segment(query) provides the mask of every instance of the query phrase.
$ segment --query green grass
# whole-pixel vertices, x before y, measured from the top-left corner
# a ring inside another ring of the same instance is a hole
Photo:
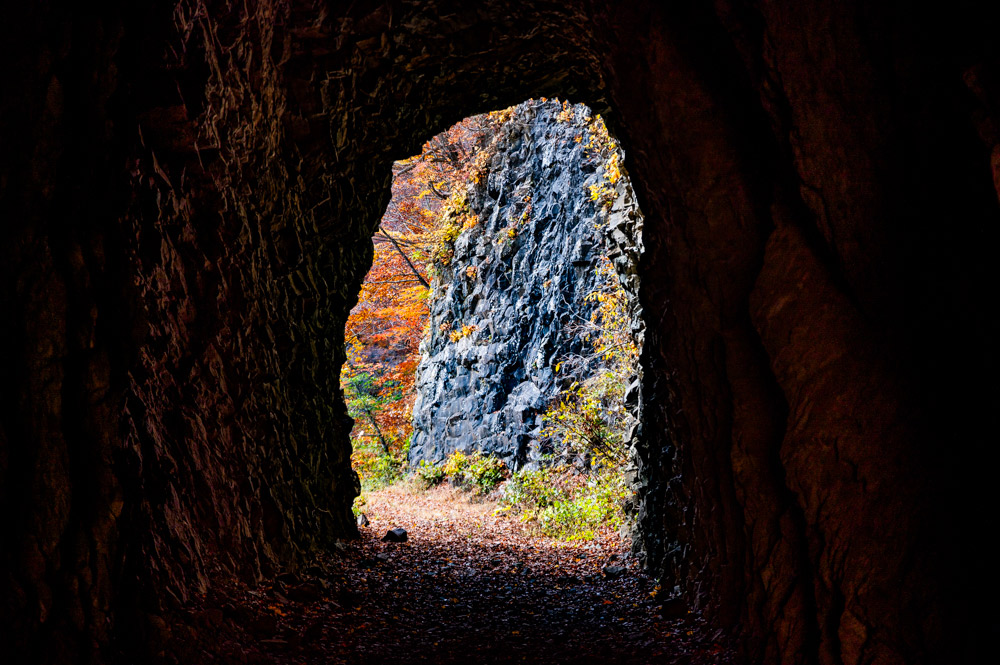
[[[592,540],[601,528],[619,528],[625,519],[622,506],[627,495],[627,488],[620,468],[608,467],[585,475],[567,466],[553,466],[530,470],[524,469],[516,473],[504,486],[499,499],[502,511],[520,515],[522,520],[535,523],[544,535],[561,540]]]

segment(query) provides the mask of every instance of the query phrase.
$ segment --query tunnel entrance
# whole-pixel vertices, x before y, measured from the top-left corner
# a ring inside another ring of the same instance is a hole
[[[638,267],[642,246],[642,216],[623,165],[624,155],[600,116],[584,105],[541,99],[466,119],[427,142],[422,153],[394,165],[393,195],[374,237],[374,261],[346,327],[347,350],[341,385],[355,426],[352,432],[353,460],[363,488],[357,513],[363,511],[367,492],[406,478],[424,488],[446,481],[498,502],[498,509],[534,523],[545,535],[565,539],[593,539],[596,533],[632,533],[639,499],[635,459],[639,418],[639,360],[644,326],[638,301]]]
[[[669,589],[665,594],[647,567],[637,517],[640,510],[640,354],[645,325],[638,299],[643,218],[624,167],[624,154],[600,116],[585,105],[541,99],[466,119],[428,141],[419,155],[394,163],[392,197],[373,238],[374,260],[346,326],[347,346],[341,386],[353,421],[352,460],[362,485],[355,507],[363,549],[373,562],[370,603],[406,614],[391,631],[406,645],[427,644],[443,663],[477,654],[487,662],[651,662],[687,651],[698,661],[726,662],[731,654]],[[624,630],[643,635],[624,653],[619,649]],[[404,601],[385,591],[401,579],[409,591]],[[691,644],[671,642],[675,633],[685,633]]]

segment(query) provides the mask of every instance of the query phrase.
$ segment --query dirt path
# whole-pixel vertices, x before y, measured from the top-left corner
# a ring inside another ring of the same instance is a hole
[[[613,537],[592,543],[567,544],[534,535],[516,519],[494,516],[494,503],[471,503],[462,492],[446,487],[419,493],[396,487],[369,494],[365,512],[372,523],[362,529],[362,539],[346,546],[343,555],[303,573],[280,576],[273,585],[255,591],[241,601],[229,601],[225,616],[252,607],[242,618],[246,633],[232,635],[229,651],[234,662],[319,663],[587,663],[727,663],[731,661],[695,616],[682,612],[683,618],[666,618],[652,595],[654,582],[637,571]],[[409,532],[405,543],[385,543],[380,540],[387,530],[398,526]]]

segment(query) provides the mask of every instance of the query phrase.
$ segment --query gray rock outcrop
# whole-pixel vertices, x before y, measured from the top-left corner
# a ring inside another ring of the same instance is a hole
[[[483,176],[468,188],[468,207],[479,220],[454,238],[453,254],[444,266],[439,263],[432,289],[429,331],[422,344],[422,359],[418,373],[410,463],[444,460],[453,450],[479,450],[499,457],[514,468],[536,461],[547,449],[541,433],[543,411],[560,390],[583,377],[555,366],[568,356],[587,353],[589,344],[579,335],[579,325],[589,320],[594,307],[585,297],[599,287],[598,261],[610,256],[628,293],[637,294],[636,266],[640,249],[641,217],[626,176],[612,187],[605,175],[606,164],[596,150],[589,148],[591,113],[585,105],[566,107],[552,101],[522,103],[503,127]],[[608,188],[609,208],[589,194],[592,186]]]

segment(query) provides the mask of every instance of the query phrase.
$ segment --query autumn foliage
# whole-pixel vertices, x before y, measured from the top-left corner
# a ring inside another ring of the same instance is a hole
[[[439,261],[453,231],[442,220],[453,218],[455,201],[464,199],[465,188],[485,162],[497,128],[511,114],[505,111],[470,117],[428,141],[420,154],[395,163],[391,200],[373,238],[374,260],[346,326],[347,360],[340,376],[349,411],[355,421],[353,465],[369,486],[389,483],[401,472],[412,431],[415,373],[419,360],[419,344],[428,321],[429,268],[434,259]]]

